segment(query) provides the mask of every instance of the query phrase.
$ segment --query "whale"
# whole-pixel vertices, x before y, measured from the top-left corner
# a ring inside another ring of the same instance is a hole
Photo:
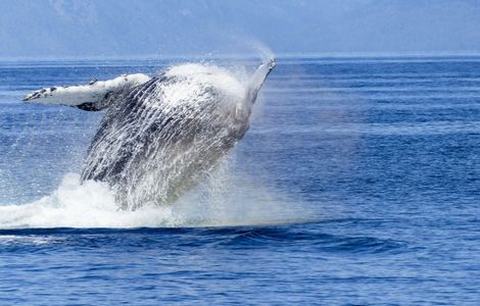
[[[251,114],[259,92],[268,76],[276,64],[274,59],[269,59],[258,66],[250,76],[241,78],[225,68],[203,63],[189,63],[172,66],[151,77],[144,74],[131,74],[104,81],[93,80],[86,85],[48,87],[37,90],[25,96],[24,102],[41,104],[56,104],[73,107],[86,111],[105,111],[101,121],[87,151],[81,176],[81,182],[90,180],[108,183],[120,208],[126,210],[135,210],[146,205],[167,205],[172,203],[207,177],[244,136],[249,128]]]

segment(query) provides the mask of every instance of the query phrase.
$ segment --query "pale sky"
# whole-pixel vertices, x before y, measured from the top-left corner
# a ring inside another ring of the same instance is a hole
[[[480,53],[480,0],[344,0],[340,1],[288,0],[130,0],[0,0],[0,58],[30,57],[38,58],[73,57],[111,57],[193,55],[217,55],[252,52],[252,46],[260,42],[268,46],[277,54],[435,54]]]

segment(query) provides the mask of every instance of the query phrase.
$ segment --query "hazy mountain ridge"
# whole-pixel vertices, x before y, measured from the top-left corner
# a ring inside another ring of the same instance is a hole
[[[381,1],[364,0],[335,2],[327,1],[278,1],[274,0],[256,1],[217,1],[211,0],[187,1],[43,0],[35,1],[20,0],[16,1],[0,1],[0,57],[67,57],[155,55],[222,53],[247,53],[249,40],[258,39],[279,53],[366,52],[374,53],[403,52],[480,52],[480,6],[474,1]]]

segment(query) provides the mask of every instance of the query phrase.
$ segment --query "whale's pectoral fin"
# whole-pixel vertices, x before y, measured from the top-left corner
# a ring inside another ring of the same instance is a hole
[[[23,100],[30,103],[47,104],[55,104],[75,107],[87,111],[98,111],[107,108],[119,98],[124,95],[129,93],[135,87],[145,83],[151,78],[143,74],[132,74],[130,75],[123,75],[112,80],[100,81],[94,80],[85,85],[69,86],[58,86],[39,89],[25,96]]]

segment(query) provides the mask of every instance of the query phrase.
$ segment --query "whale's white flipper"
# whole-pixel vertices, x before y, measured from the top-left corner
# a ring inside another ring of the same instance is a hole
[[[23,101],[44,104],[57,104],[76,107],[85,110],[101,110],[109,106],[111,102],[115,101],[117,96],[130,92],[135,87],[143,84],[150,80],[150,77],[144,74],[139,73],[137,74],[123,75],[111,80],[101,81],[92,81],[88,84],[84,85],[70,86],[57,86],[48,88],[44,88],[33,92],[24,97]]]

